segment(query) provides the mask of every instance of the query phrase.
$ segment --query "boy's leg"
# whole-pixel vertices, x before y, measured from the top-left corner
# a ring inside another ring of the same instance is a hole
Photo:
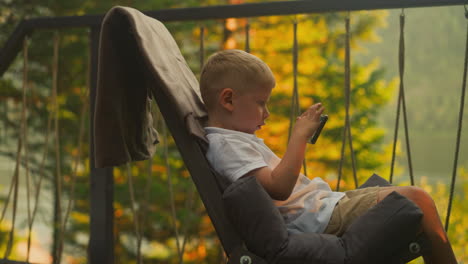
[[[371,208],[377,204],[378,198],[378,192],[380,187],[370,187],[348,191],[345,192],[345,196],[339,201],[335,207],[332,215],[328,225],[323,233],[336,235],[341,236],[356,219],[365,213]]]
[[[422,230],[427,236],[430,241],[432,248],[427,256],[423,256],[425,263],[433,263],[448,264],[457,263],[452,249],[442,224],[434,202],[428,193],[420,188],[412,186],[392,186],[390,187],[382,187],[378,193],[378,202],[382,201],[386,196],[395,191],[411,200],[420,207],[424,214],[422,221]]]

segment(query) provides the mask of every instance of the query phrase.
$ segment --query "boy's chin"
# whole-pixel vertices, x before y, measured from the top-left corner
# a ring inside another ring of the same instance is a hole
[[[262,126],[260,125],[253,128],[241,128],[235,129],[233,130],[237,130],[237,131],[249,134],[254,134],[258,131],[261,130]]]
[[[254,128],[256,129],[249,130],[245,130],[244,133],[253,134],[254,134],[260,129],[258,128]]]
[[[262,129],[262,126],[257,126],[254,131],[253,130],[251,134],[254,134]]]

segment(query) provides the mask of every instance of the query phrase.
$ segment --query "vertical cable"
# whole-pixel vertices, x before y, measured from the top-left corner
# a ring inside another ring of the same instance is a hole
[[[400,114],[400,107],[403,114],[404,128],[405,134],[408,165],[409,172],[411,185],[414,185],[414,179],[412,163],[412,159],[409,134],[407,112],[406,107],[406,103],[404,89],[404,83],[405,61],[405,42],[404,33],[405,23],[405,19],[404,8],[400,15],[400,26],[399,55],[399,74],[400,82],[398,99],[396,117],[394,135],[390,173],[389,180],[392,184],[393,180],[394,169],[396,156],[396,147],[398,139],[398,134]]]
[[[199,54],[200,66],[200,70],[203,67],[204,63],[204,55],[205,51],[204,44],[204,38],[205,30],[204,26],[200,26],[199,31],[200,29],[200,45]]]
[[[400,81],[401,92],[400,96],[401,96],[403,115],[405,134],[407,154],[409,172],[410,176],[411,185],[414,185],[414,180],[412,162],[412,158],[410,144],[407,113],[406,103],[404,89],[404,77],[405,55],[405,41],[404,37],[405,15],[403,11],[400,17],[400,33],[401,31],[400,40],[400,51],[401,49],[400,58],[400,75],[401,83]]]
[[[183,224],[182,229],[183,239],[181,249],[182,254],[180,256],[179,263],[183,263],[183,253],[185,252],[185,248],[187,240],[189,230],[189,226],[191,222],[192,218],[190,214],[186,220],[184,226]],[[194,196],[195,192],[193,184],[194,183],[190,184],[188,188],[186,201],[185,206],[186,210],[188,211],[192,211],[193,209],[195,197]]]
[[[400,108],[401,103],[400,96],[398,96],[397,105],[396,117],[395,121],[394,132],[393,145],[392,152],[392,156],[390,169],[390,173],[389,182],[392,183],[393,183],[393,179],[394,167],[396,156],[396,147],[398,139],[399,124],[400,114]]]
[[[31,198],[30,191],[31,187],[30,183],[29,164],[28,138],[28,103],[24,95],[23,101],[25,113],[24,127],[22,131],[21,130],[24,144],[24,161],[26,181],[26,189],[27,211],[27,215],[28,223],[30,223],[32,218],[31,209],[31,201],[30,203]],[[24,79],[26,90],[28,89],[28,79],[27,75],[28,67],[28,60],[26,57],[25,66],[25,73],[26,77]],[[28,40],[26,37],[23,44],[24,53],[27,58],[28,50]],[[31,229],[29,226],[28,231],[28,241],[32,240],[31,239]],[[27,252],[27,256],[26,260],[29,260],[30,248],[28,244]]]
[[[250,53],[250,23],[248,18],[246,18],[245,33],[245,51],[248,53]]]
[[[12,222],[6,247],[4,257],[6,260],[11,253],[13,244],[15,229],[16,218],[16,214],[18,199],[19,176],[21,159],[24,136],[25,131],[26,127],[26,97],[28,74],[28,44],[27,37],[23,43],[23,69],[22,100],[21,119],[19,135],[18,140],[16,161],[13,179],[12,178],[13,196]],[[2,214],[2,221],[4,216],[4,211]],[[11,189],[9,195],[9,197],[11,193]]]
[[[401,40],[404,38],[402,23],[403,9],[400,18],[400,37],[398,55],[399,67],[399,71],[400,83],[399,92],[397,100],[397,108],[395,122],[394,133],[391,164],[390,169],[390,173],[389,182],[393,184],[393,179],[394,169],[396,157],[396,148],[398,140],[399,124],[400,117],[401,101],[402,84],[403,82],[402,78],[404,69],[404,63],[401,62],[404,57],[404,41]]]
[[[351,126],[349,110],[350,106],[351,88],[351,84],[350,73],[351,69],[350,62],[350,14],[348,11],[348,16],[346,17],[345,24],[346,29],[345,54],[345,84],[346,92],[345,90],[346,102],[346,127],[348,139],[350,150],[352,165],[355,188],[359,187],[358,186],[358,182],[356,168],[356,161],[352,141]]]
[[[52,93],[53,101],[54,125],[55,147],[56,175],[55,173],[55,202],[54,225],[54,232],[53,263],[58,264],[61,262],[60,257],[58,254],[60,250],[59,251],[58,237],[62,231],[61,226],[62,213],[61,206],[62,181],[61,172],[60,144],[59,123],[59,106],[57,98],[58,96],[57,88],[58,84],[59,50],[59,46],[60,40],[58,32],[55,32],[54,39],[54,48],[53,71]]]
[[[3,222],[4,218],[6,214],[6,211],[8,207],[10,199],[14,189],[15,183],[16,178],[15,177],[16,172],[14,172],[14,174],[12,178],[12,181],[10,182],[10,186],[8,194],[4,203],[4,205],[0,219],[0,223]],[[19,150],[19,149],[20,148],[16,149]],[[18,151],[17,152],[18,154]]]
[[[45,162],[48,155],[49,145],[49,140],[51,132],[52,120],[52,115],[49,113],[47,120],[47,130],[46,128],[44,147],[42,158],[40,164],[38,174],[39,172],[39,180],[35,184],[35,200],[32,215],[30,220],[28,223],[28,231],[27,252],[27,256],[26,260],[29,261],[30,250],[31,244],[31,234],[38,208],[40,197],[41,190],[43,179],[45,175]],[[49,97],[49,104],[52,103],[51,97]]]
[[[139,219],[138,215],[137,208],[135,208],[136,202],[134,190],[133,179],[132,171],[131,167],[131,163],[127,163],[126,165],[127,169],[127,178],[129,187],[129,191],[131,203],[130,207],[133,215],[134,221],[134,229],[135,235],[137,239],[137,248],[136,252],[137,256],[137,264],[141,264],[142,263],[141,254],[141,236],[139,223]]]
[[[450,216],[454,194],[455,185],[457,173],[458,162],[461,139],[462,128],[463,118],[465,99],[467,80],[468,62],[468,23],[467,26],[467,34],[465,48],[465,53],[464,68],[462,84],[459,115],[458,124],[456,146],[455,155],[451,182],[450,193],[445,224],[445,229],[448,233],[449,226]],[[465,4],[465,16],[468,20],[468,10]]]
[[[63,250],[64,238],[66,230],[66,225],[68,221],[69,214],[70,214],[73,207],[73,203],[75,199],[75,189],[78,167],[81,162],[81,158],[84,139],[85,125],[86,115],[88,106],[89,94],[89,90],[90,84],[89,75],[87,75],[86,86],[82,94],[82,104],[80,112],[80,118],[77,147],[77,155],[74,162],[70,179],[70,186],[69,197],[67,205],[61,225],[61,230],[59,242],[59,250],[58,255],[61,260]],[[90,56],[88,56],[88,69],[90,66]]]
[[[341,151],[341,155],[338,172],[338,178],[337,182],[336,191],[339,191],[342,174],[345,153],[346,139],[348,139],[352,164],[354,182],[357,189],[358,183],[356,168],[356,162],[352,143],[352,139],[349,109],[350,107],[350,95],[351,91],[350,74],[350,16],[349,11],[345,19],[345,28],[346,32],[345,37],[345,79],[344,83],[345,105],[345,122],[343,130],[342,144]]]
[[[293,19],[293,42],[292,55],[293,63],[292,61],[293,69],[293,94],[291,99],[290,116],[290,120],[288,134],[288,143],[291,136],[293,125],[295,122],[296,118],[299,114],[300,110],[298,90],[298,84],[297,80],[298,74],[298,47],[297,28],[298,24],[297,19]],[[304,157],[303,163],[303,167],[304,175],[307,176],[307,172],[306,161]]]
[[[293,92],[294,93],[293,100],[293,104],[292,111],[294,115],[292,120],[295,121],[295,119],[300,113],[298,87],[297,77],[298,77],[298,41],[297,33],[298,25],[297,19],[294,19],[293,26],[293,87],[294,85]]]
[[[337,182],[336,191],[338,191],[340,190],[340,186],[342,175],[342,171],[344,160],[345,148],[346,144],[347,132],[347,120],[345,116],[345,124],[343,130],[342,138],[342,142],[340,154],[341,156],[339,164]]]
[[[141,239],[143,239],[145,231],[144,226],[144,225],[147,221],[147,217],[149,216],[149,213],[145,213],[149,211],[149,205],[151,202],[151,189],[153,185],[152,179],[153,179],[152,175],[153,169],[152,170],[153,164],[153,157],[152,157],[148,159],[147,168],[147,175],[146,184],[144,192],[144,200],[142,201],[143,207],[146,210],[141,214],[139,219],[142,224],[140,229],[141,235]],[[153,126],[157,129],[155,130],[159,131],[159,122],[161,118],[160,116],[160,112],[158,111],[150,110],[152,114],[152,116],[156,116],[153,120]]]
[[[8,129],[8,99],[5,99],[3,106],[3,111],[5,114],[3,121],[3,132],[2,139],[3,137],[2,143],[5,144],[7,143]]]
[[[296,77],[297,63],[297,53],[296,55],[297,49],[297,22],[295,19],[293,22],[293,46],[292,50],[293,68],[293,76],[294,74],[293,82],[294,80],[293,88],[293,92],[291,100],[290,113],[290,120],[288,132],[288,143],[291,136],[293,126],[295,119],[298,115],[296,109],[297,109],[296,102],[298,101],[297,97],[297,81]]]
[[[163,124],[164,149],[164,156],[165,160],[166,172],[168,184],[169,193],[169,197],[171,209],[172,222],[174,230],[176,242],[177,250],[179,256],[179,260],[181,260],[183,256],[179,239],[179,233],[177,225],[177,219],[175,206],[174,197],[172,178],[170,167],[168,146],[169,142],[166,124]]]
[[[36,182],[35,195],[35,201],[33,209],[32,216],[29,223],[28,224],[29,229],[28,232],[28,240],[27,245],[28,249],[28,254],[27,261],[29,261],[29,257],[31,242],[31,233],[37,212],[42,184],[43,179],[45,175],[45,170],[44,172],[46,158],[47,158],[49,147],[49,136],[51,133],[52,114],[51,116],[49,113],[47,123],[47,128],[45,136],[44,151],[42,157],[42,158],[39,169],[39,179],[37,183]]]

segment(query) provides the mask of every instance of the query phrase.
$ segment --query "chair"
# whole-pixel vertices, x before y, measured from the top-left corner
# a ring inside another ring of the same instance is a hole
[[[98,78],[95,112],[95,150],[97,167],[115,166],[132,161],[149,159],[158,140],[157,133],[152,127],[151,100],[156,101],[195,184],[224,249],[231,263],[402,263],[419,256],[425,240],[415,234],[423,213],[411,202],[395,192],[359,220],[341,237],[319,234],[288,235],[281,217],[266,193],[254,177],[247,177],[230,184],[212,170],[204,155],[207,144],[203,128],[206,112],[200,96],[198,81],[187,65],[175,41],[162,23],[132,8],[118,6],[111,9],[103,20],[101,32]],[[366,184],[388,184],[384,179],[374,175]],[[255,202],[255,208],[243,205]],[[393,232],[396,227],[403,232]],[[382,226],[385,221],[390,224]],[[372,232],[361,232],[368,229]]]

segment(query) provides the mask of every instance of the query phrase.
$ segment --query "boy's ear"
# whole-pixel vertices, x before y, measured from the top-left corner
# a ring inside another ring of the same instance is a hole
[[[229,111],[233,111],[233,89],[229,88],[225,88],[220,92],[219,99],[220,103],[222,106],[224,108]]]

